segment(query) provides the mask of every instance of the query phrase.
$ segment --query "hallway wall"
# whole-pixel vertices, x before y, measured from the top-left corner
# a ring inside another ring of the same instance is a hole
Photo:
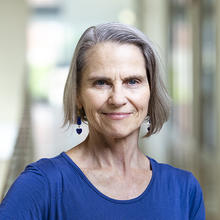
[[[26,28],[28,20],[27,5],[27,0],[1,0],[0,3],[0,70],[0,107],[1,111],[0,118],[0,132],[1,136],[0,155],[0,166],[1,174],[5,174],[6,172],[8,162],[10,157],[13,152],[14,145],[17,134],[22,112],[24,95],[23,87],[25,78],[26,66]],[[0,196],[1,194],[2,185],[5,175],[0,177]]]

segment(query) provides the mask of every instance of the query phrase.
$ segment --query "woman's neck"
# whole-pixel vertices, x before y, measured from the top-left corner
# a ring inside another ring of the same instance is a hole
[[[117,138],[107,137],[101,134],[95,132],[91,132],[85,141],[81,144],[80,144],[83,149],[85,155],[89,156],[90,160],[92,166],[98,168],[109,168],[117,170],[122,173],[126,173],[130,171],[131,168],[146,168],[147,163],[148,161],[144,154],[140,150],[138,146],[138,136],[139,132],[137,131],[124,138]]]

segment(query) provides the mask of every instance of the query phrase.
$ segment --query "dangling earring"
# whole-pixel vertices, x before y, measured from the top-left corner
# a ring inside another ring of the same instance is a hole
[[[76,130],[77,134],[81,134],[82,132],[82,128],[80,127],[81,123],[81,118],[79,115],[77,118],[77,122],[78,128]]]
[[[146,119],[147,132],[147,134],[150,130],[151,123],[150,120],[150,116],[148,114],[146,118],[145,121]]]

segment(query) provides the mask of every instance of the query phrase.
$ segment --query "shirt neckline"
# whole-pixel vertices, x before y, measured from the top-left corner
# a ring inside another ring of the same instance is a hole
[[[120,200],[112,198],[104,194],[95,187],[83,172],[78,166],[66,153],[67,152],[62,152],[61,154],[64,158],[78,173],[83,180],[95,191],[98,195],[107,200],[114,203],[132,203],[136,202],[144,197],[150,190],[154,181],[155,177],[155,172],[156,166],[153,159],[145,155],[150,161],[150,165],[152,170],[152,175],[149,183],[143,192],[138,196],[134,198],[126,200]]]

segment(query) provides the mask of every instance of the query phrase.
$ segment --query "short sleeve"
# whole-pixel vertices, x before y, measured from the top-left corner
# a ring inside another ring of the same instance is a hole
[[[203,195],[202,190],[198,181],[193,175],[191,175],[190,192],[190,199],[189,203],[190,207],[190,212],[189,219],[192,220],[205,220],[205,209]]]
[[[26,167],[25,171],[21,173],[19,177],[16,180],[11,187],[0,205],[0,220],[40,220],[47,219],[47,211],[49,195],[48,188],[48,183],[47,179],[39,169],[32,165]]]

